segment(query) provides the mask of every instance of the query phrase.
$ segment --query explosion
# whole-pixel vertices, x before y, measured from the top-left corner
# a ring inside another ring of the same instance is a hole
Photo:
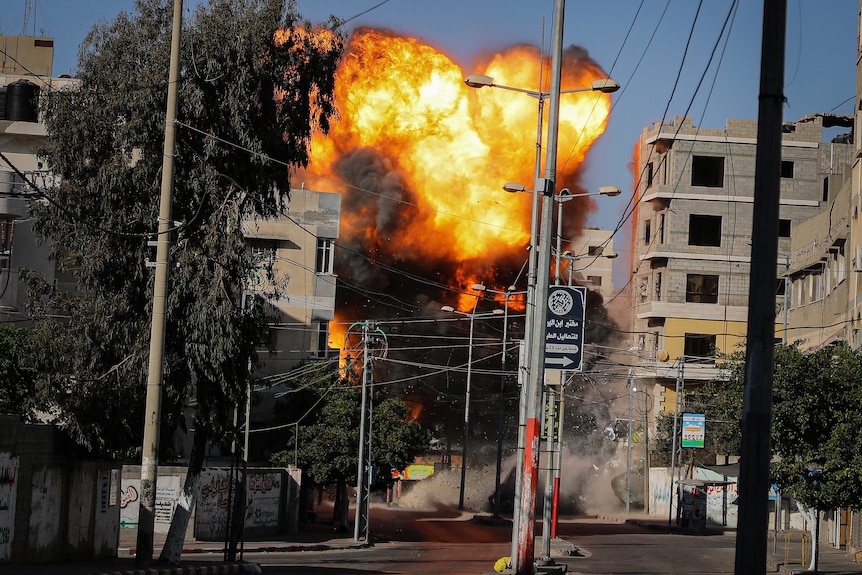
[[[532,203],[531,194],[505,194],[500,188],[505,181],[519,181],[531,188],[535,171],[538,99],[525,94],[493,88],[473,89],[464,84],[465,73],[445,55],[418,40],[379,30],[361,29],[354,33],[334,80],[338,115],[328,135],[318,134],[313,139],[311,164],[300,176],[309,189],[342,193],[342,222],[335,270],[342,282],[331,344],[340,348],[339,322],[414,314],[434,302],[449,302],[464,311],[476,301],[467,291],[474,282],[502,291],[513,283],[527,256]],[[610,109],[610,96],[590,91],[561,96],[557,186],[577,189],[577,172],[591,144],[603,133]],[[536,47],[516,46],[490,58],[477,71],[493,77],[496,83],[531,90],[548,91],[549,63]],[[593,80],[607,77],[581,48],[571,47],[564,54],[562,90],[588,87]],[[568,207],[565,237],[575,237],[593,204],[584,198],[579,206]]]

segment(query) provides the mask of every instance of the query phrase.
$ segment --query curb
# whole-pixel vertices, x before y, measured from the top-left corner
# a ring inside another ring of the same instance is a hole
[[[231,563],[229,564],[217,564],[201,566],[152,567],[129,570],[103,572],[98,575],[231,575],[249,573],[261,573],[261,569],[260,565],[252,563]]]

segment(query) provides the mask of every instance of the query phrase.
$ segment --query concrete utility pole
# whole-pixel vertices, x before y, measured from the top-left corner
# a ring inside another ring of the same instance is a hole
[[[173,24],[167,102],[159,216],[152,318],[142,453],[139,514],[136,563],[141,566],[152,562],[157,474],[159,433],[160,428],[164,346],[167,300],[167,289],[169,270],[170,230],[172,223],[172,195],[174,164],[175,131],[181,26],[183,0],[174,0]]]
[[[547,318],[547,301],[549,289],[551,250],[551,230],[553,219],[553,197],[555,188],[557,143],[558,135],[561,73],[565,0],[556,0],[552,39],[552,55],[549,122],[545,161],[545,178],[536,182],[534,190],[542,190],[544,194],[538,251],[537,275],[534,301],[535,307],[529,328],[532,332],[529,354],[529,373],[524,385],[529,386],[524,395],[526,400],[524,431],[525,435],[518,520],[518,552],[514,558],[516,571],[520,575],[533,575],[535,504],[538,478],[540,429],[540,414],[542,391],[544,381],[545,329]]]
[[[755,170],[753,219],[744,393],[742,420],[742,441],[739,484],[739,511],[735,563],[735,573],[740,575],[766,572],[768,536],[768,503],[772,393],[775,329],[775,287],[777,278],[778,232],[782,122],[786,21],[786,0],[764,0],[762,50]]]

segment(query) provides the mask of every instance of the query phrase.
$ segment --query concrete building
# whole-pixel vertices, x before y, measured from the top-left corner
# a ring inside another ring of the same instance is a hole
[[[670,124],[654,125],[643,130],[636,152],[636,203],[632,226],[633,331],[637,356],[636,376],[660,386],[654,392],[663,396],[665,402],[655,401],[657,411],[673,411],[676,384],[704,381],[717,376],[715,352],[728,353],[741,349],[746,333],[753,204],[757,121],[729,119],[724,129],[694,127],[689,117],[676,117]],[[830,194],[852,160],[855,149],[842,138],[823,142],[824,115],[815,115],[784,126],[782,157],[778,272],[783,274],[791,249],[791,235],[803,221],[821,212],[830,200]],[[783,302],[784,280],[776,285],[777,305]],[[781,337],[783,327],[780,314],[776,324],[776,336]]]
[[[270,344],[275,351],[270,353],[260,350],[263,362],[262,375],[272,375],[286,372],[300,362],[312,358],[324,359],[339,353],[329,354],[329,322],[334,318],[336,287],[336,277],[333,272],[334,250],[339,228],[341,199],[340,194],[315,192],[304,189],[293,189],[286,213],[276,219],[250,221],[245,223],[244,232],[252,249],[264,260],[271,261],[276,275],[288,277],[286,296],[272,303],[278,312],[270,326]]]
[[[0,160],[0,321],[21,321],[26,295],[18,276],[18,268],[24,265],[41,273],[50,282],[61,288],[70,288],[67,277],[57,273],[55,267],[48,259],[48,247],[37,243],[29,217],[29,202],[36,200],[35,190],[28,182],[41,185],[50,177],[50,172],[39,164],[32,150],[41,145],[46,135],[44,126],[37,121],[37,101],[41,90],[63,89],[75,81],[69,78],[52,78],[53,38],[0,36],[3,52],[0,56],[0,149],[5,159]]]
[[[592,290],[600,293],[607,302],[614,294],[612,262],[616,256],[613,240],[614,231],[595,228],[585,228],[579,237],[570,242],[563,253],[560,272],[560,283],[583,285]]]

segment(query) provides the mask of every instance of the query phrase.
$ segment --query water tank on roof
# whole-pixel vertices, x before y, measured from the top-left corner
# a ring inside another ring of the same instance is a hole
[[[7,85],[6,100],[6,119],[10,121],[37,122],[38,102],[39,87],[35,84],[27,80],[22,79],[11,83]]]

